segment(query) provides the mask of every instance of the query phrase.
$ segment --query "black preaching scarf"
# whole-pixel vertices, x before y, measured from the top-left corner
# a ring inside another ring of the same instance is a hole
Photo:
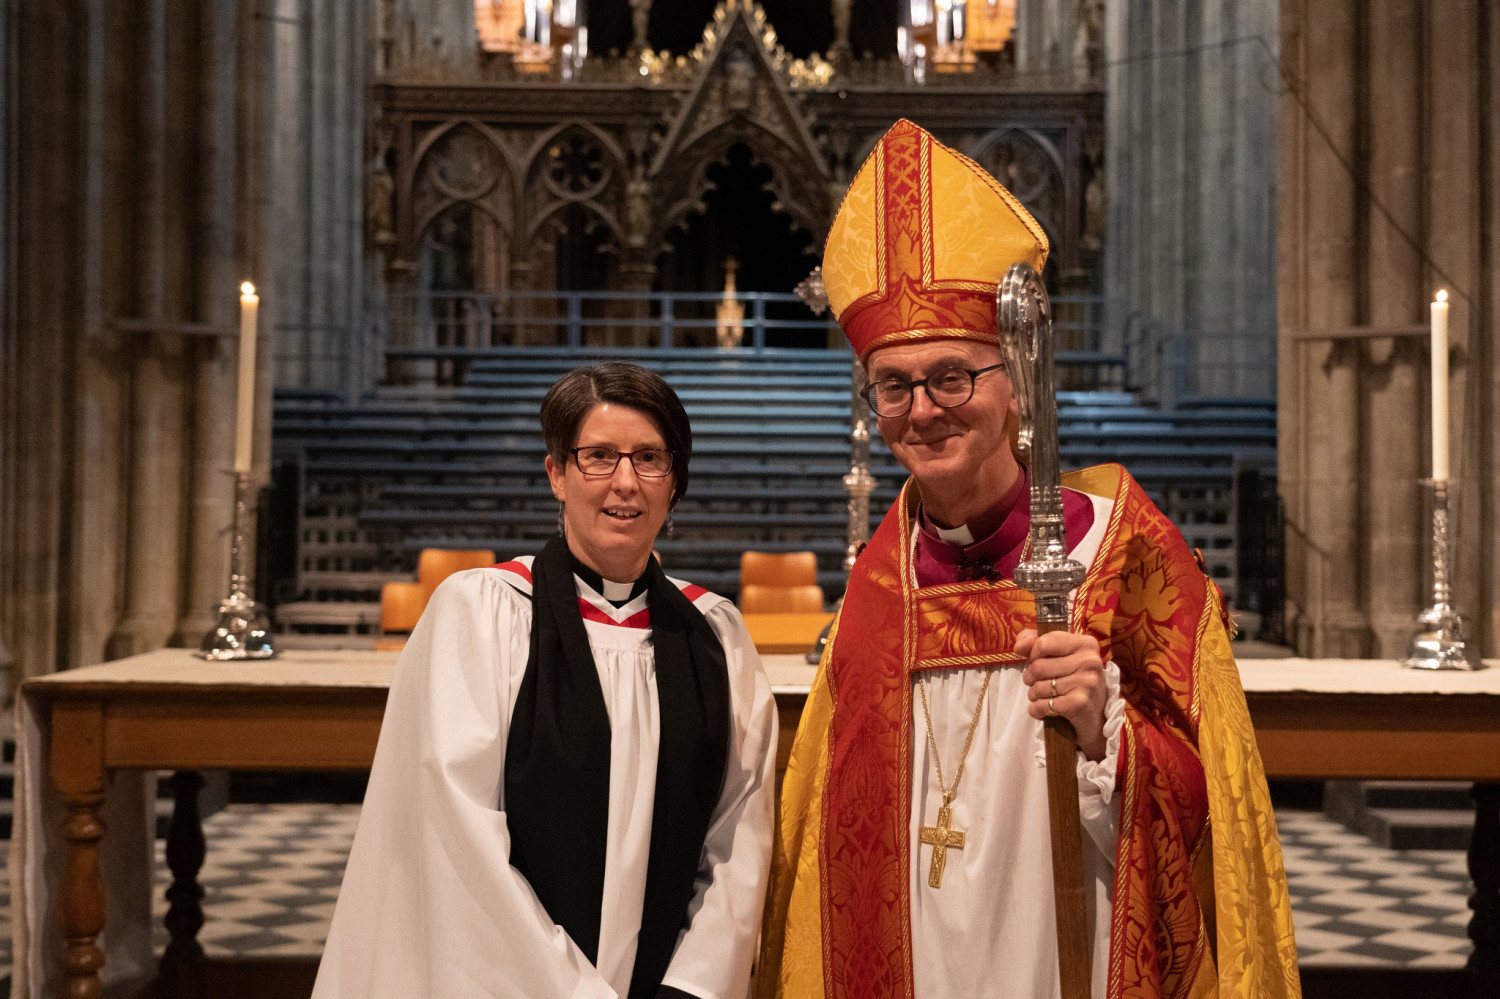
[[[597,962],[608,820],[610,727],[603,694],[580,612],[570,556],[564,539],[554,537],[532,563],[533,613],[529,656],[507,737],[504,792],[513,866],[526,877],[549,914],[592,962]],[[706,835],[723,783],[728,750],[729,698],[726,660],[720,642],[702,615],[650,558],[646,570],[660,722],[655,794],[643,913],[628,999],[656,997],[686,919]]]

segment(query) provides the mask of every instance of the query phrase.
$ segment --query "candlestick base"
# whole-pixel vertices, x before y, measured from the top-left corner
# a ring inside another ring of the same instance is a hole
[[[1450,602],[1450,529],[1449,504],[1451,483],[1445,479],[1422,480],[1432,491],[1432,603],[1417,616],[1419,630],[1410,641],[1407,655],[1399,662],[1404,668],[1472,671],[1486,668],[1475,649],[1464,640],[1462,618]]]
[[[1410,639],[1407,656],[1400,661],[1403,667],[1416,669],[1473,671],[1486,668],[1474,648],[1463,638],[1463,624],[1460,615],[1447,605],[1436,605],[1423,611],[1418,617],[1418,624],[1425,627]]]
[[[268,616],[257,602],[240,592],[232,592],[219,606],[218,621],[214,629],[206,633],[196,656],[212,661],[261,660],[274,658],[277,653],[273,644]]]
[[[275,657],[268,614],[249,594],[252,588],[247,569],[251,561],[247,540],[251,536],[250,519],[254,487],[248,472],[240,471],[236,473],[235,495],[231,539],[229,593],[219,606],[217,625],[204,636],[196,656],[213,661],[263,660]]]

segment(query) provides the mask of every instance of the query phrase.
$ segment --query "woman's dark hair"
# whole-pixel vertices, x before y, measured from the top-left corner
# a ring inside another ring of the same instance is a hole
[[[555,463],[563,466],[570,458],[569,449],[575,447],[581,423],[595,406],[605,403],[632,407],[646,414],[661,433],[666,448],[674,453],[672,506],[686,493],[692,442],[689,420],[678,396],[658,374],[638,365],[619,362],[609,362],[569,372],[552,385],[542,402],[540,416],[544,443]]]

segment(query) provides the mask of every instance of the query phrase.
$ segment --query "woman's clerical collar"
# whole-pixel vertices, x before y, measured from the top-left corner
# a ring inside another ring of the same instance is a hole
[[[644,570],[638,578],[630,582],[620,582],[604,579],[595,571],[580,560],[569,550],[569,556],[574,574],[601,595],[614,606],[622,606],[645,591],[647,587],[647,579]]]

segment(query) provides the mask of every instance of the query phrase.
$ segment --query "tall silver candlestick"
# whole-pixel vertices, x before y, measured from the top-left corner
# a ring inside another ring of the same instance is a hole
[[[843,481],[848,497],[847,509],[848,515],[846,555],[843,564],[846,574],[850,572],[858,555],[869,539],[869,500],[875,484],[870,471],[870,445],[869,408],[863,392],[864,380],[864,369],[856,356],[851,368],[851,466]]]
[[[842,564],[847,578],[856,560],[869,538],[869,499],[875,484],[870,471],[870,413],[864,394],[864,369],[856,355],[851,365],[851,449],[850,470],[842,478],[848,498],[847,503],[848,520],[846,554]],[[829,307],[820,267],[816,267],[794,290],[814,314],[822,315]],[[807,662],[817,665],[825,651],[832,626],[831,620],[821,631],[813,647],[804,655]],[[841,596],[832,607],[835,612],[842,606]]]
[[[234,515],[233,520],[229,595],[220,603],[217,626],[205,635],[196,656],[206,659],[220,661],[248,659],[270,659],[276,655],[271,636],[268,616],[260,605],[249,596],[249,576],[247,567],[252,485],[249,473],[240,471],[236,476]]]
[[[1443,670],[1475,670],[1485,668],[1476,650],[1464,640],[1462,619],[1450,601],[1450,574],[1451,568],[1449,501],[1449,482],[1445,480],[1424,480],[1433,490],[1432,521],[1433,552],[1432,604],[1418,615],[1419,631],[1411,639],[1406,657],[1400,663],[1407,668]]]

